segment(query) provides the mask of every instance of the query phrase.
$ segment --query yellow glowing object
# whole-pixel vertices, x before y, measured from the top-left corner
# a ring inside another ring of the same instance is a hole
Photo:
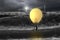
[[[42,40],[42,38],[32,38],[32,40]]]
[[[32,22],[35,23],[39,23],[41,20],[43,16],[42,11],[38,8],[34,8],[30,11],[30,15],[29,15]]]

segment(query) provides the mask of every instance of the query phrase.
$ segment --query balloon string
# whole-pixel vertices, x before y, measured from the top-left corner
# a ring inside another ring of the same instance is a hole
[[[38,28],[38,27],[39,26],[35,25],[35,29],[37,32]]]

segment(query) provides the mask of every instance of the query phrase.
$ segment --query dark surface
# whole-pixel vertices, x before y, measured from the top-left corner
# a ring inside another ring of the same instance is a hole
[[[34,36],[35,38],[36,36],[45,38],[48,37],[59,37],[60,35],[59,31],[60,31],[59,27],[58,29],[53,29],[49,30],[49,29],[36,31],[29,30],[31,31],[25,30],[27,31],[23,30],[25,31],[17,30],[9,30],[11,31],[7,30],[0,30],[0,38],[30,38]],[[47,30],[47,31],[46,32],[46,30]],[[35,34],[37,35],[34,35]]]

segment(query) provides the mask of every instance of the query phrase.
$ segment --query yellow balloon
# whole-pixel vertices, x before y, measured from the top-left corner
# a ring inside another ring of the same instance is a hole
[[[38,8],[34,8],[30,11],[30,15],[29,16],[33,24],[34,23],[39,23],[41,20],[43,16],[42,11]]]

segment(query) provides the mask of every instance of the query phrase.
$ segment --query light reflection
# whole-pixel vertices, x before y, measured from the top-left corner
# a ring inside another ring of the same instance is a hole
[[[27,6],[25,6],[25,10],[28,10],[30,8]]]
[[[24,10],[27,12],[30,8],[29,6],[24,6]]]
[[[33,38],[30,40],[42,40],[42,38]]]

